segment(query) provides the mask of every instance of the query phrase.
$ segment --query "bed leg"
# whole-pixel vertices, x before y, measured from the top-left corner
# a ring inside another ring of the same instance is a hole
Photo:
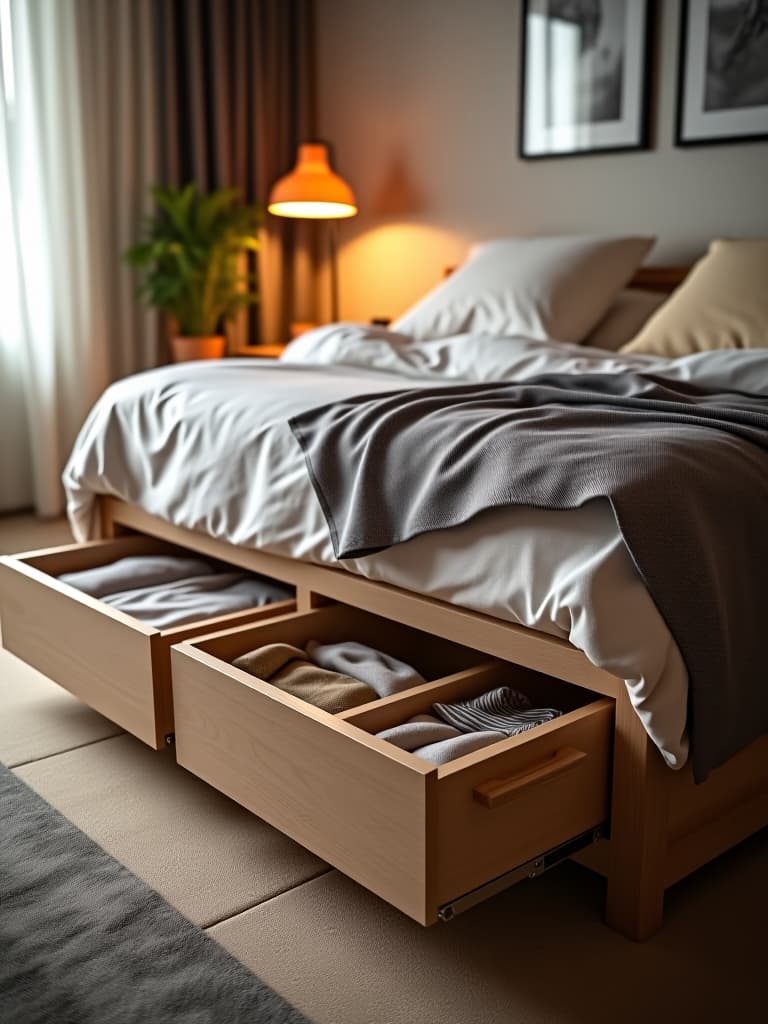
[[[662,925],[665,882],[665,863],[668,840],[668,771],[661,756],[646,733],[627,696],[621,695],[617,701],[616,712],[610,855],[606,904],[606,924],[633,940],[643,941],[655,933]]]

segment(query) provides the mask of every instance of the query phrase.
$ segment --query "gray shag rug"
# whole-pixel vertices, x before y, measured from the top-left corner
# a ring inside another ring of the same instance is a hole
[[[96,844],[0,764],[0,1021],[22,1024],[234,1024],[309,1024],[308,1020]]]

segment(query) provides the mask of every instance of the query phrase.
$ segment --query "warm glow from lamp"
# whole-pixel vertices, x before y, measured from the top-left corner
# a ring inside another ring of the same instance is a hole
[[[352,217],[358,212],[354,194],[345,181],[331,170],[328,161],[327,145],[315,143],[299,145],[297,163],[291,172],[278,180],[271,190],[268,206],[269,213],[280,216],[311,219],[336,219]]]
[[[346,182],[331,170],[328,160],[328,147],[321,143],[307,143],[299,145],[296,165],[291,172],[278,180],[273,187],[269,196],[268,211],[277,216],[316,220],[336,221],[356,215],[358,211],[354,194]],[[337,248],[338,224],[330,223],[327,230],[330,260],[331,319],[337,322],[339,305],[338,291]]]

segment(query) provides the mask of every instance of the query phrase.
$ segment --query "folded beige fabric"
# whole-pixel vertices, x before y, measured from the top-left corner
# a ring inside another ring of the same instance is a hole
[[[364,683],[339,673],[320,668],[311,661],[303,650],[287,644],[269,644],[246,653],[233,661],[235,666],[305,701],[331,713],[338,713],[378,699],[376,692]]]

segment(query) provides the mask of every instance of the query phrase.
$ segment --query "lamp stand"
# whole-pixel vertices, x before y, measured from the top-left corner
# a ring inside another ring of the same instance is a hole
[[[338,322],[339,318],[339,296],[338,273],[338,220],[334,219],[328,221],[328,236],[329,258],[330,281],[331,297],[331,322]]]

